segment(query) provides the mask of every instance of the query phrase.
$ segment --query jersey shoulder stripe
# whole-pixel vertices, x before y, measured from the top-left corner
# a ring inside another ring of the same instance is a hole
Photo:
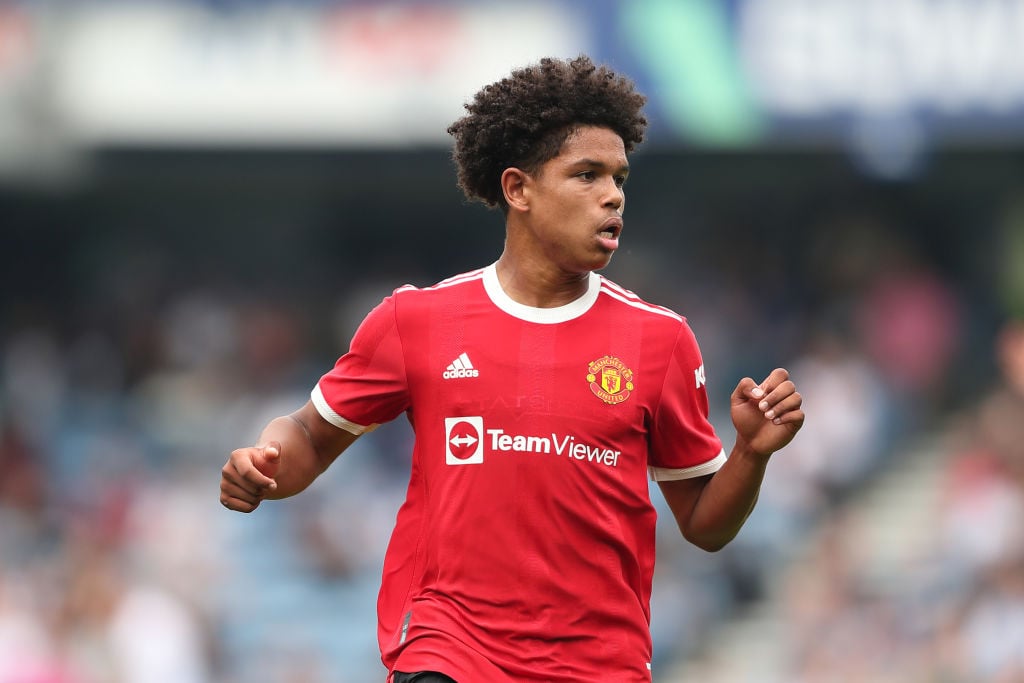
[[[601,276],[601,293],[634,308],[667,317],[675,320],[679,322],[683,322],[683,317],[668,308],[646,302],[630,290],[625,289]]]
[[[484,269],[479,269],[451,277],[425,289],[441,289],[457,285],[480,280],[483,278]]]
[[[453,286],[470,282],[482,279],[484,270],[483,268],[452,276],[441,281],[431,286],[423,287],[419,287],[409,284],[404,285],[396,289],[395,293],[410,291],[433,291],[447,288]]]

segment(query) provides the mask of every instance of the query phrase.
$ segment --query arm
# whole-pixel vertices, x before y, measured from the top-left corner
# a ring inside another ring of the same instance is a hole
[[[687,540],[708,551],[718,551],[736,536],[754,507],[770,456],[790,442],[803,423],[802,399],[784,369],[776,369],[758,386],[749,378],[742,379],[731,396],[731,416],[737,431],[736,442],[725,465],[713,475],[698,478],[658,482],[683,535]]]
[[[263,429],[255,446],[235,449],[222,469],[220,501],[228,509],[250,513],[265,499],[280,499],[294,495],[304,490],[356,439],[356,435],[336,427],[322,418],[312,402],[307,402],[303,407],[289,415],[275,418]]]

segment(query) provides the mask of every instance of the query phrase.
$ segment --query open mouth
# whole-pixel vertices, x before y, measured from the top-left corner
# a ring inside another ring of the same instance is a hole
[[[606,220],[602,225],[599,233],[599,237],[612,240],[617,239],[622,231],[623,223],[621,217],[615,216]]]

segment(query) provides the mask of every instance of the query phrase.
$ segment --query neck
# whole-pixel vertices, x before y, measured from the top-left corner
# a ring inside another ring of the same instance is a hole
[[[554,308],[568,304],[584,295],[589,288],[589,272],[569,273],[548,268],[536,263],[524,262],[516,258],[506,250],[496,263],[496,270],[500,286],[510,298],[520,304],[537,308]]]

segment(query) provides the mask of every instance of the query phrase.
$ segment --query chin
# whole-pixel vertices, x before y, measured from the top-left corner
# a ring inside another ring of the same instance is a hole
[[[574,259],[574,262],[566,262],[563,267],[566,272],[587,273],[601,270],[608,266],[611,260],[611,253],[596,253],[583,258]]]

